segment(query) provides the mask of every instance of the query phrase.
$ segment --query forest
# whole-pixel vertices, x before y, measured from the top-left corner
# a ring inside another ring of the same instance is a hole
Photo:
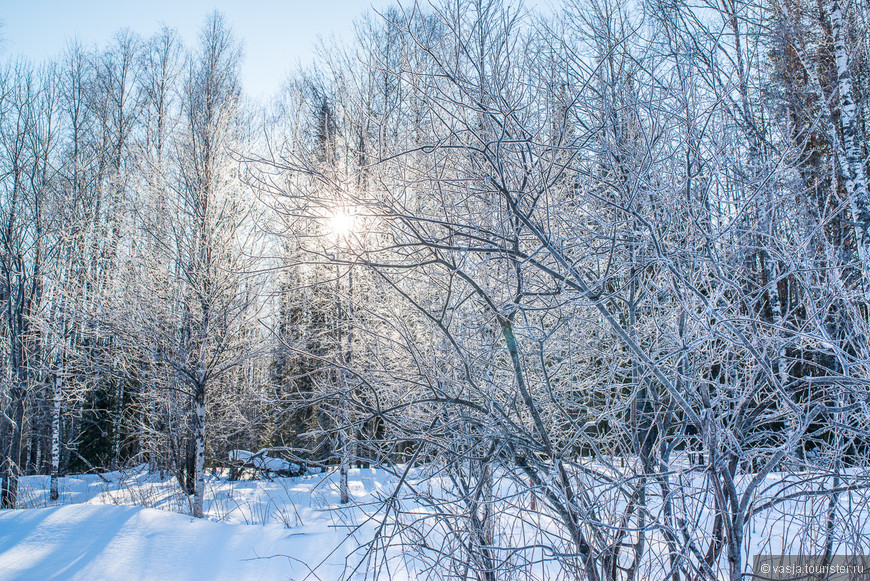
[[[377,522],[360,566],[371,577],[389,578],[390,551],[413,553],[420,579],[742,580],[758,548],[824,556],[870,553],[870,194],[870,3],[866,0],[640,0],[564,0],[547,10],[496,0],[406,2],[359,17],[352,40],[321,43],[314,64],[294,70],[271,100],[253,100],[241,91],[243,47],[217,11],[204,20],[197,45],[186,46],[169,27],[146,39],[121,29],[105,47],[73,42],[50,63],[0,56],[0,505],[19,507],[19,482],[28,475],[47,475],[53,501],[63,476],[141,466],[172,479],[189,499],[189,515],[203,518],[208,478],[239,477],[246,467],[279,460],[279,476],[335,472],[343,504],[354,503],[347,478],[353,468],[378,468],[395,477],[377,499]]]

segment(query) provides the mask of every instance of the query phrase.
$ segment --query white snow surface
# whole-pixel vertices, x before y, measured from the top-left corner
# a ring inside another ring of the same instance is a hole
[[[60,499],[48,500],[48,476],[28,476],[21,479],[20,510],[0,510],[0,581],[56,579],[91,580],[276,580],[437,579],[439,572],[428,568],[426,558],[415,545],[422,541],[438,550],[445,530],[424,515],[463,514],[464,506],[445,494],[445,480],[421,467],[408,470],[406,483],[413,483],[393,498],[397,477],[383,469],[350,469],[349,480],[352,503],[339,505],[338,472],[256,480],[229,481],[226,472],[206,478],[205,519],[191,518],[191,498],[183,494],[174,476],[153,474],[144,466],[100,475],[77,475],[60,479]],[[781,503],[754,518],[746,530],[744,560],[748,565],[755,554],[819,554],[829,502],[825,496],[810,495]],[[547,513],[534,511],[529,490],[516,488],[517,479],[497,479],[500,500],[493,507],[505,546],[533,547],[526,556],[535,561],[522,578],[553,579],[558,567],[549,552],[534,548],[536,543],[559,543],[564,532]],[[839,495],[834,554],[870,554],[870,504],[866,491]],[[412,536],[387,550],[387,559],[368,560],[364,548],[381,531],[388,530],[397,510],[393,508],[384,526],[384,499],[388,496],[403,507],[403,518],[413,520],[423,536]],[[767,497],[828,484],[799,473],[768,475],[757,496],[760,504]],[[708,530],[713,525],[709,507],[702,507],[704,475],[682,481],[695,520]],[[618,521],[626,507],[605,487],[589,489],[607,515]],[[652,533],[648,540],[652,555],[667,553],[663,539]],[[648,578],[663,578],[660,562],[651,560]],[[717,570],[722,578],[727,570],[724,554]]]
[[[262,470],[267,470],[275,472],[294,470],[300,470],[300,466],[281,458],[272,457],[263,451],[255,453],[244,450],[231,450],[229,453],[229,461],[241,464],[248,464]]]
[[[288,530],[278,525],[233,525],[202,520],[155,509],[126,506],[68,505],[41,509],[9,511],[0,514],[0,579],[152,579],[157,580],[230,579],[284,579],[293,576],[300,567],[279,554],[292,554],[298,550]]]
[[[23,505],[35,508],[0,511],[0,581],[23,580],[209,580],[256,581],[355,578],[352,570],[362,557],[360,543],[377,523],[366,518],[373,492],[381,489],[389,478],[383,471],[352,469],[351,492],[356,503],[343,507],[338,504],[337,474],[320,474],[269,481],[230,481],[212,476],[207,480],[205,519],[191,518],[188,498],[182,494],[174,478],[149,474],[144,466],[133,470],[97,475],[70,476],[60,479],[61,498],[56,502],[48,501],[48,477],[32,476],[21,478]],[[412,578],[400,562],[389,574],[394,579]]]

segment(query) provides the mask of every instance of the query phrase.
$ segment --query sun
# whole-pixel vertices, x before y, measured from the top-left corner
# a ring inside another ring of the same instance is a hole
[[[339,239],[344,238],[350,234],[354,227],[354,217],[343,210],[340,209],[333,212],[329,220],[329,227],[334,236]]]

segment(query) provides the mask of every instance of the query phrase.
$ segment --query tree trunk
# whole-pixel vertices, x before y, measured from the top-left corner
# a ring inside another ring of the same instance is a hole
[[[11,438],[3,469],[3,486],[0,495],[0,508],[15,508],[18,500],[18,486],[20,474],[20,461],[22,430],[22,426],[24,415],[24,388],[20,385],[16,385],[12,390]]]
[[[850,53],[847,46],[846,18],[841,5],[842,0],[833,0],[831,7],[831,22],[838,82],[840,122],[842,131],[841,164],[846,192],[851,205],[852,217],[855,227],[857,251],[863,280],[865,298],[870,292],[870,202],[861,144],[858,105],[854,94],[850,64]]]
[[[205,465],[204,452],[205,430],[205,385],[199,384],[196,388],[195,394],[194,411],[195,415],[194,420],[194,487],[193,516],[197,518],[203,518],[204,481],[205,479],[204,470]]]
[[[60,374],[55,377],[55,384],[53,396],[52,417],[51,471],[50,482],[50,500],[55,501],[59,496],[58,483],[60,460],[60,428],[62,381]]]
[[[341,433],[341,453],[340,476],[340,504],[346,504],[349,502],[348,477],[350,458],[349,460],[350,445],[347,428],[342,428]]]
[[[112,433],[112,470],[119,470],[121,463],[121,443],[122,439],[121,435],[123,427],[124,413],[124,388],[123,383],[119,381],[117,399],[115,403],[115,408],[113,416],[114,425]]]

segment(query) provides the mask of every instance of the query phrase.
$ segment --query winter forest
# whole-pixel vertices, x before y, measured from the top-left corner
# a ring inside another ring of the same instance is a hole
[[[5,509],[43,509],[63,503],[74,475],[127,492],[126,504],[151,506],[132,482],[159,483],[177,513],[220,521],[215,506],[231,486],[292,486],[305,481],[336,492],[319,508],[333,522],[342,566],[323,572],[288,540],[284,578],[683,580],[743,580],[758,554],[870,554],[870,61],[870,5],[867,0],[639,0],[566,0],[546,11],[498,0],[438,0],[361,14],[351,41],[321,44],[315,64],[295,70],[269,102],[249,99],[240,88],[243,47],[220,12],[206,18],[195,46],[168,27],[148,39],[123,29],[104,47],[72,42],[52,62],[32,63],[0,53],[0,501]]]

